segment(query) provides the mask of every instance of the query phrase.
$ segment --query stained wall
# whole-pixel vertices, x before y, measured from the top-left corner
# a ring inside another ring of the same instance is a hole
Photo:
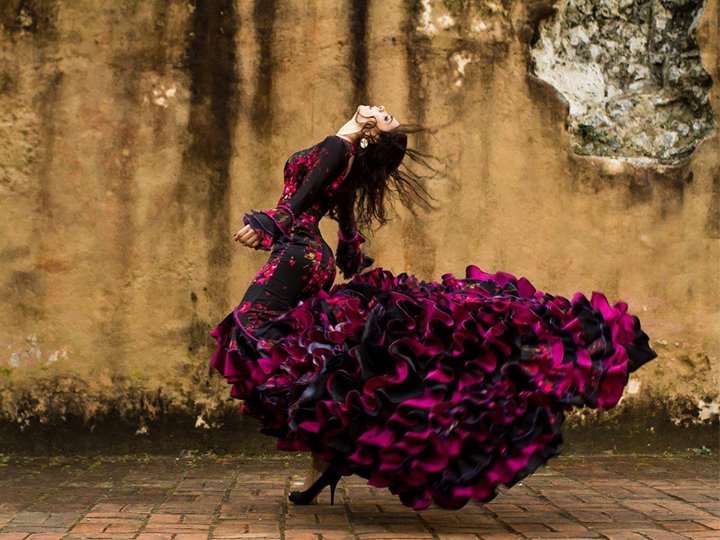
[[[529,68],[540,30],[558,11],[552,0],[487,2],[422,0],[384,2],[303,0],[127,1],[10,0],[0,7],[0,291],[0,416],[8,436],[56,425],[90,431],[104,422],[121,421],[145,435],[169,415],[201,431],[239,420],[224,380],[208,366],[214,343],[208,332],[232,309],[267,256],[232,241],[244,211],[273,207],[282,190],[282,165],[289,154],[337,131],[360,103],[382,104],[400,120],[432,126],[436,133],[413,139],[411,144],[438,157],[446,173],[426,183],[441,210],[415,216],[398,205],[396,219],[369,235],[367,249],[381,267],[435,281],[448,271],[462,277],[467,264],[527,277],[537,288],[569,297],[576,292],[602,291],[613,302],[623,299],[641,319],[660,357],[633,375],[623,400],[613,413],[577,412],[577,425],[601,426],[624,415],[641,420],[642,437],[651,437],[656,423],[682,428],[713,425],[719,414],[718,377],[720,182],[717,130],[714,126],[689,154],[672,162],[575,154],[568,132],[570,101]],[[718,79],[718,1],[708,0],[694,29],[702,66],[714,82]],[[716,84],[709,89],[708,100],[715,117],[720,106]],[[325,219],[321,231],[332,244],[336,223]]]

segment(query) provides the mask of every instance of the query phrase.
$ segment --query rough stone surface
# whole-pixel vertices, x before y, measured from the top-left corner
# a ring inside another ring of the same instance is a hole
[[[569,126],[572,149],[579,154],[624,157],[641,157],[671,163],[690,154],[716,124],[708,95],[713,82],[701,63],[695,32],[706,2],[702,0],[565,0],[558,3],[556,15],[543,21],[539,30],[539,37],[532,50],[534,74],[556,86],[570,104]]]
[[[0,422],[4,434],[36,443],[119,426],[139,439],[180,429],[205,434],[238,427],[237,402],[228,397],[229,387],[208,365],[215,344],[208,332],[234,307],[267,256],[231,241],[245,211],[273,206],[281,193],[282,165],[289,154],[337,131],[360,101],[384,104],[399,120],[435,126],[435,134],[411,138],[411,145],[439,157],[447,173],[426,183],[441,211],[415,217],[399,206],[396,220],[369,234],[368,249],[379,266],[433,280],[448,271],[462,277],[467,264],[527,277],[539,289],[566,296],[601,290],[612,301],[624,300],[641,319],[661,357],[634,375],[618,410],[603,415],[581,410],[571,422],[597,429],[602,441],[630,420],[643,447],[668,425],[716,434],[720,397],[718,390],[720,335],[720,172],[717,128],[713,128],[686,159],[672,165],[581,156],[569,151],[574,135],[568,131],[568,106],[555,87],[528,72],[538,25],[552,25],[553,0],[350,2],[271,0],[261,2],[168,0],[121,2],[81,0],[11,0],[0,2],[0,313]],[[698,66],[718,80],[718,0],[709,0],[703,8],[692,2],[677,20],[680,4],[662,4],[670,14],[660,46],[684,52],[673,36],[695,35],[700,57],[678,60],[682,88],[706,87],[685,76]],[[656,120],[660,110],[686,111],[692,102],[678,101],[649,115]],[[714,86],[706,95],[715,113],[720,109],[719,93]],[[334,222],[320,224],[326,240],[335,237]],[[578,29],[591,20],[577,12]]]

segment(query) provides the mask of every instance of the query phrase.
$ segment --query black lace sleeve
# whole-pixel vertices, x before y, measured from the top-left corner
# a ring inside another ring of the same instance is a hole
[[[343,141],[339,137],[328,136],[318,145],[314,156],[315,162],[300,186],[289,199],[277,205],[275,209],[260,211],[253,210],[243,216],[243,224],[249,224],[258,234],[261,240],[255,249],[270,250],[273,244],[282,236],[288,236],[298,216],[310,207],[329,182],[336,178],[346,164],[345,159],[345,149]]]

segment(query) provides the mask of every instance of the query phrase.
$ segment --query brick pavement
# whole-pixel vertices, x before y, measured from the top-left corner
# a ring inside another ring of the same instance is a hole
[[[325,489],[316,505],[296,506],[286,500],[289,491],[300,487],[309,462],[306,455],[286,453],[270,458],[235,457],[210,455],[30,458],[11,457],[0,464],[0,540],[105,538],[151,540],[182,540],[243,538],[297,540],[356,540],[411,539],[463,540],[529,538],[673,539],[678,538],[720,538],[720,509],[718,463],[717,457],[689,456],[560,456],[513,488],[503,491],[494,501],[485,504],[474,502],[457,511],[433,508],[417,512],[405,507],[389,491],[370,487],[362,477],[344,477],[337,488],[335,506],[329,506],[329,490]]]

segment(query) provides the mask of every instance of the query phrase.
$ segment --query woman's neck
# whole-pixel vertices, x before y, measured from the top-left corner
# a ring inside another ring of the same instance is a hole
[[[351,119],[339,129],[336,135],[349,141],[356,145],[361,135],[362,126],[356,122],[354,118]]]

